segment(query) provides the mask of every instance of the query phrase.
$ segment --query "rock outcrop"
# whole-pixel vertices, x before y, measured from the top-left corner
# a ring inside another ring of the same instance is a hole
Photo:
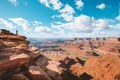
[[[29,56],[25,54],[19,54],[17,55],[12,55],[8,58],[2,59],[0,62],[0,72],[7,71],[11,70],[9,69],[14,69],[24,64],[28,63],[29,59]]]
[[[9,31],[2,29],[0,31],[0,41],[7,45],[8,46],[17,46],[24,47],[22,46],[27,47],[28,47],[29,41],[27,41],[25,36],[21,36],[17,34],[10,33]]]
[[[40,67],[36,66],[30,66],[29,71],[29,72],[31,76],[32,80],[52,80],[50,78]]]
[[[14,34],[9,31],[4,29],[0,29],[0,35],[16,35]]]
[[[47,80],[51,80],[49,76],[38,66],[32,66],[30,65],[34,65],[35,61],[41,56],[40,51],[38,48],[34,47],[29,47],[29,41],[27,41],[25,36],[21,36],[17,34],[10,33],[9,31],[5,30],[1,29],[3,30],[0,30],[0,80],[32,80],[30,79],[35,80],[41,80],[39,79],[44,80],[42,79]],[[38,73],[37,75],[35,70],[38,70],[39,74],[38,76]],[[31,75],[27,75],[30,73],[31,73]]]

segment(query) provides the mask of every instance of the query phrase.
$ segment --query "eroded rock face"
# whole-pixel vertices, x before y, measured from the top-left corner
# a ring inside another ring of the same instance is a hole
[[[21,72],[26,73],[31,63],[32,65],[34,60],[35,61],[37,59],[34,59],[40,55],[40,50],[38,48],[34,47],[30,47],[28,46],[29,42],[30,41],[27,41],[25,36],[21,36],[17,34],[10,33],[9,31],[5,30],[1,30],[0,33],[0,80],[23,80],[23,79],[25,80],[29,80],[29,78],[28,78],[24,75],[20,74],[23,73]]]
[[[33,80],[52,80],[50,78],[40,67],[36,66],[30,66],[29,71],[30,74]]]
[[[28,63],[29,59],[29,56],[25,54],[17,54],[19,55],[14,55],[10,56],[10,58],[2,60],[1,62],[0,60],[0,72],[4,71],[5,70],[6,71],[12,69],[14,69],[24,64]]]
[[[112,53],[116,54],[120,53],[120,40],[119,42],[118,38],[108,38],[110,39],[106,39],[104,42],[104,45],[98,48],[99,51],[102,51],[102,53],[107,54],[114,54]]]
[[[70,69],[72,73],[73,74],[79,77],[80,78],[82,77],[80,76],[84,74],[84,73],[88,74],[93,78],[91,79],[100,80],[119,80],[120,78],[120,74],[119,76],[120,71],[120,67],[119,69],[120,63],[120,58],[118,56],[108,55],[104,55],[104,56],[97,58],[94,57],[87,60],[84,66],[82,66],[78,64],[76,64],[72,66],[71,67]]]
[[[70,67],[70,70],[73,75],[74,74],[79,77],[79,76],[83,74],[83,66],[81,64],[77,63],[73,65]]]
[[[88,73],[92,75],[92,77],[93,75],[95,79],[100,79],[111,80],[115,80],[115,76],[119,74],[120,72],[119,65],[120,67],[120,58],[117,56],[109,55],[107,55],[100,57],[96,59],[90,59],[86,62],[85,67],[86,69],[87,67],[91,69],[89,70],[85,70],[89,72]],[[93,71],[90,71],[91,70]]]
[[[26,46],[27,47],[29,43],[29,41],[27,41],[25,36],[21,36],[17,34],[14,34],[6,30],[2,29],[0,29],[0,40],[4,42],[5,43],[9,42],[8,43],[7,45],[11,46]],[[23,45],[21,45],[21,44],[22,44]]]

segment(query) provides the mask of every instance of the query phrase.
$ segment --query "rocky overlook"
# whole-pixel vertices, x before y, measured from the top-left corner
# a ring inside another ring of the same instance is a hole
[[[38,48],[34,47],[30,47],[28,46],[29,42],[30,41],[27,41],[25,36],[21,36],[17,34],[19,33],[16,31],[16,34],[10,33],[9,31],[2,29],[0,31],[0,80],[51,80],[47,74],[40,68],[38,68],[38,67],[34,65],[34,61],[40,56],[41,56],[40,51]]]

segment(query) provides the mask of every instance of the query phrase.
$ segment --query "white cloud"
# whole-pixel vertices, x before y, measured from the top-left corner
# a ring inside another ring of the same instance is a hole
[[[0,24],[3,25],[4,25],[4,27],[11,29],[15,28],[15,26],[11,23],[1,18],[0,19]]]
[[[103,3],[102,3],[98,5],[97,4],[96,8],[101,9],[101,10],[105,8],[107,6]]]
[[[120,23],[113,25],[111,25],[112,30],[113,29],[118,29],[119,31],[120,27]]]
[[[63,32],[61,33],[65,32],[63,28],[65,27],[61,26],[64,24],[58,24],[54,23],[56,24],[51,24],[51,26],[52,28],[58,30],[54,32],[57,33],[58,33]]]
[[[94,30],[106,30],[110,28],[109,23],[111,20],[103,19],[97,19],[99,20],[95,20],[94,24],[93,22]]]
[[[13,29],[16,24],[19,27],[15,27],[19,29],[21,27],[24,32],[30,32],[30,33],[26,35],[32,36],[30,35],[35,36],[36,36],[36,37],[40,35],[42,35],[42,36],[47,38],[50,37],[66,37],[64,36],[71,37],[90,37],[101,36],[105,37],[104,36],[108,37],[113,36],[119,36],[120,34],[119,29],[120,31],[120,24],[115,22],[114,21],[116,20],[106,19],[96,19],[93,17],[92,17],[85,15],[81,14],[81,15],[74,17],[72,21],[63,23],[64,22],[59,22],[61,21],[51,23],[51,26],[50,27],[44,26],[44,24],[42,22],[38,21],[31,21],[21,18],[9,18],[9,20],[5,20],[1,18],[0,19],[0,24],[6,25],[5,26],[5,28],[9,28]],[[114,31],[118,30],[117,31],[117,32]],[[114,23],[116,24],[111,24]],[[64,10],[63,11],[64,13]]]
[[[108,31],[93,31],[89,36],[92,37],[118,37],[120,34],[119,32],[113,32],[110,30]],[[87,37],[88,37],[88,36],[87,36]]]
[[[50,28],[43,26],[38,26],[40,27],[35,27],[34,31],[36,32],[47,33],[52,33],[53,32]]]
[[[76,12],[74,10],[70,5],[66,4],[64,8],[58,11],[62,14],[59,15],[59,17],[61,17],[66,21],[72,21],[74,16],[72,15]]]
[[[83,8],[84,4],[82,1],[83,0],[75,0],[75,2],[78,10],[79,8],[81,10]]]
[[[23,30],[27,32],[31,31],[31,28],[28,20],[21,18],[9,18],[9,20],[10,20],[16,24],[17,25],[23,28]]]
[[[58,0],[51,0],[51,4],[53,5],[53,9],[59,9],[64,5]]]
[[[43,24],[42,22],[38,21],[33,21],[32,24],[34,26],[39,26]]]
[[[54,18],[60,18],[60,16],[58,15],[54,15],[50,18],[56,19]]]
[[[77,17],[74,17],[74,20],[70,22],[61,24],[59,25],[55,25],[53,26],[60,29],[61,27],[61,29],[64,28],[73,32],[79,32],[77,33],[82,32],[91,32],[93,27],[92,26],[92,21],[91,23],[92,19],[88,16],[84,15],[81,15]]]
[[[53,15],[52,17],[53,19],[58,18],[62,18],[66,21],[68,22],[73,20],[75,11],[74,10],[69,4],[63,5],[61,2],[62,6],[58,9],[56,10],[61,14],[57,15]],[[64,6],[63,8],[61,7]],[[55,0],[53,0],[53,1],[54,1]],[[58,1],[59,0],[57,0],[57,1]]]
[[[64,8],[59,11],[62,13],[66,13],[71,14],[75,13],[74,9],[69,5],[67,3]]]
[[[42,26],[43,23],[39,21],[29,21],[25,19],[21,18],[9,18],[9,20],[10,20],[16,24],[17,25],[21,27],[25,32],[25,33],[30,32],[35,33],[33,32],[37,32],[38,34],[38,32],[43,33],[52,33],[53,31],[49,28],[45,26]]]
[[[8,2],[9,2],[15,6],[17,6],[19,2],[17,1],[19,0],[8,0]]]
[[[80,15],[80,16],[74,18],[74,20],[72,24],[73,24],[73,28],[71,25],[71,30],[74,30],[78,32],[84,31],[82,32],[88,32],[92,30],[91,18],[88,16],[84,15]]]
[[[66,21],[68,22],[73,20],[75,11],[74,10],[70,5],[66,4],[62,9],[58,10],[60,13],[60,15],[53,15],[52,17],[53,19],[58,18],[62,18]]]
[[[49,0],[39,0],[40,2],[41,3],[45,5],[47,7],[51,8],[49,4]]]
[[[64,5],[58,0],[40,0],[38,1],[46,6],[46,7],[51,8],[54,10],[58,10]]]
[[[81,14],[80,16],[74,17],[73,21],[65,23],[55,24],[55,23],[51,25],[53,28],[60,30],[61,28],[61,30],[64,29],[68,30],[72,32],[83,33],[81,32],[86,33],[90,33],[94,31],[106,30],[110,30],[111,28],[111,27],[110,23],[114,21],[110,19],[95,19],[92,17],[90,17],[86,15]]]
[[[68,22],[73,20],[74,16],[72,14],[62,13],[61,16],[65,21],[69,21]]]
[[[118,24],[117,24],[114,26],[118,29],[120,29],[120,23]]]
[[[116,18],[116,20],[120,21],[120,16],[119,14]]]
[[[56,24],[61,24],[63,23],[59,21],[57,22],[53,22]]]

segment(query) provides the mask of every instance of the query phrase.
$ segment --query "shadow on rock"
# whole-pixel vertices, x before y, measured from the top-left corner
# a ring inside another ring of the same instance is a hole
[[[93,77],[90,75],[86,73],[84,73],[78,77],[78,76],[73,75],[69,70],[65,70],[67,71],[63,71],[63,73],[61,75],[63,79],[64,80],[91,80]]]
[[[78,57],[76,57],[77,61],[83,66],[85,62],[85,61],[81,59]]]
[[[70,66],[78,62],[75,61],[75,60],[68,57],[67,56],[64,60],[58,61],[61,63],[60,66],[61,67],[66,69],[70,68]]]

